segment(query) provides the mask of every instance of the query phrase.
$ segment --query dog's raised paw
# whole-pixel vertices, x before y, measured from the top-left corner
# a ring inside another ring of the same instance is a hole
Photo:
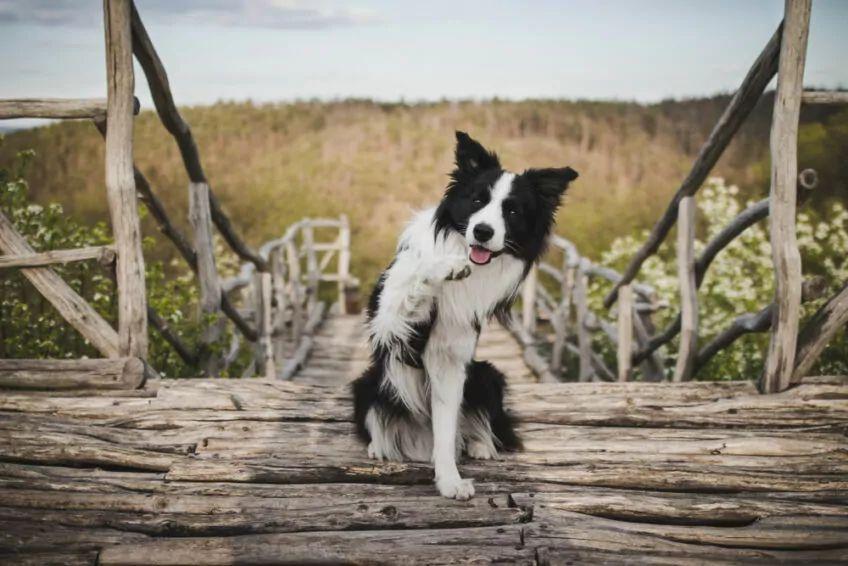
[[[474,496],[475,492],[472,479],[464,479],[458,478],[449,480],[437,480],[436,485],[439,492],[443,497],[460,500],[467,500]]]

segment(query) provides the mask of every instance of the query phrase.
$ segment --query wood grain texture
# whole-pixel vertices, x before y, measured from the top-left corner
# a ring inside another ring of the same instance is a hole
[[[802,94],[802,102],[806,104],[848,104],[848,92],[844,91],[804,91]]]
[[[9,359],[0,359],[0,389],[31,390],[105,389],[137,389],[143,385],[146,375],[145,363],[137,358],[109,358],[103,359],[57,360]]]
[[[65,320],[79,332],[102,354],[107,357],[120,357],[119,336],[112,327],[54,271],[47,267],[22,269],[21,273],[53,306]],[[0,211],[0,251],[13,256],[31,256],[37,254],[29,244],[15,229],[10,220]]]
[[[113,234],[117,253],[116,282],[118,298],[118,330],[120,355],[146,358],[148,346],[145,271],[141,242],[141,232],[137,206],[133,164],[133,134],[134,78],[130,24],[131,16],[131,0],[103,0],[106,39],[107,113],[107,124],[105,158],[105,182]]]
[[[771,165],[770,214],[770,238],[775,275],[775,308],[771,337],[761,384],[763,391],[772,393],[785,390],[791,383],[795,362],[802,290],[802,269],[796,234],[796,184],[798,176],[797,149],[798,129],[811,6],[811,0],[786,0],[777,88],[774,106],[770,139]]]
[[[0,100],[0,119],[31,118],[64,119],[102,119],[106,117],[106,99],[32,99],[12,99]]]
[[[525,449],[496,461],[460,460],[462,474],[476,479],[477,497],[462,503],[441,498],[432,486],[430,464],[379,462],[366,458],[365,448],[354,438],[348,384],[327,385],[260,379],[241,380],[203,379],[162,380],[154,397],[42,395],[14,392],[0,397],[0,561],[19,563],[86,563],[95,555],[98,564],[365,563],[605,563],[838,563],[848,550],[848,468],[844,432],[848,426],[848,380],[813,380],[778,395],[760,396],[750,382],[513,384],[507,402],[518,418]]]

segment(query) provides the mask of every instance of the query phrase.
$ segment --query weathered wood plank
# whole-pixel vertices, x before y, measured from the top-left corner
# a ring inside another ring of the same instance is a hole
[[[0,388],[17,389],[56,390],[79,389],[137,389],[143,385],[146,375],[145,363],[137,358],[111,358],[106,359],[50,360],[0,359]]]
[[[117,252],[116,281],[118,300],[118,323],[119,353],[124,356],[135,356],[146,360],[148,344],[145,273],[133,167],[133,102],[134,78],[130,24],[131,16],[131,0],[104,0],[104,22],[106,33],[106,58],[108,101],[105,158],[105,180],[112,227]]]
[[[405,564],[505,563],[530,565],[535,564],[533,548],[523,545],[521,541],[522,526],[515,526],[406,531],[384,530],[234,536],[230,537],[170,539],[105,548],[99,555],[99,564],[106,566],[190,564],[201,566],[230,564],[234,562],[249,564],[305,564],[310,563],[333,564],[337,563],[358,564],[396,564],[401,555]]]
[[[802,102],[806,104],[848,104],[848,91],[804,91],[802,94]]]
[[[0,120],[6,119],[27,118],[67,119],[90,119],[105,118],[107,103],[105,99],[59,99],[55,98],[45,99],[33,98],[29,99],[10,99],[0,100]]]
[[[581,258],[576,276],[574,288],[574,298],[576,309],[577,336],[579,352],[579,382],[586,382],[590,380],[596,375],[593,368],[591,358],[592,354],[591,337],[586,327],[589,314],[587,293],[588,289],[588,277],[585,272],[586,258]]]
[[[753,109],[778,69],[783,31],[782,23],[771,38],[748,72],[703,146],[689,173],[682,183],[663,215],[653,228],[647,240],[631,259],[620,280],[607,295],[604,300],[604,304],[608,309],[616,299],[620,287],[633,281],[645,260],[656,252],[677,219],[679,204],[683,197],[692,196],[696,193],[742,124]]]
[[[796,180],[798,175],[797,142],[800,107],[812,0],[786,0],[783,36],[781,46],[777,90],[775,99],[770,140],[771,163],[770,218],[770,239],[775,270],[775,308],[771,339],[765,363],[761,386],[764,391],[772,393],[784,390],[790,386],[794,370],[801,302],[802,269],[796,234]]]
[[[115,261],[116,255],[114,246],[94,246],[64,250],[55,250],[44,252],[21,255],[0,256],[0,269],[7,268],[23,268],[42,267],[57,264],[66,264],[71,262],[95,259],[103,266],[111,266]]]
[[[680,200],[679,211],[677,246],[677,268],[680,287],[680,297],[682,322],[679,349],[672,381],[678,382],[691,380],[697,351],[699,315],[698,310],[697,287],[695,276],[694,262],[695,200],[693,196],[687,196]]]
[[[48,268],[24,268],[21,272],[34,287],[55,307],[62,317],[91,343],[99,351],[106,357],[116,357],[120,356],[119,338],[114,329],[54,271]],[[8,218],[0,211],[0,250],[11,255],[32,255],[37,253],[16,230]]]

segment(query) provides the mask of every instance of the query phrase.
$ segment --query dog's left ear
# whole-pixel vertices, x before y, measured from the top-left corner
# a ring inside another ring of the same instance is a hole
[[[456,131],[456,138],[457,142],[455,151],[456,169],[454,173],[454,177],[471,177],[489,169],[500,168],[500,163],[496,154],[487,150],[477,141],[472,138],[466,133],[461,131]]]
[[[555,207],[559,206],[562,197],[571,182],[579,177],[578,173],[570,167],[558,168],[530,169],[525,171],[523,175],[530,185],[536,189],[541,197],[550,204]]]

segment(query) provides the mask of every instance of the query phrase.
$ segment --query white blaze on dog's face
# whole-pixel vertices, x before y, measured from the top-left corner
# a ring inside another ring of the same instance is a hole
[[[577,178],[577,173],[569,167],[536,169],[528,169],[519,174],[503,170],[496,154],[485,149],[481,144],[462,132],[457,132],[456,167],[451,173],[451,180],[435,214],[434,223],[436,236],[452,230],[462,235],[469,247],[469,260],[475,264],[484,265],[501,254],[508,254],[523,261],[528,265],[539,258],[543,251],[563,194],[571,181]]]
[[[466,240],[471,249],[470,256],[471,261],[478,264],[487,264],[491,259],[492,255],[501,253],[505,247],[507,227],[504,212],[504,202],[510,194],[515,174],[508,172],[503,172],[491,188],[488,204],[483,202],[482,196],[478,196],[473,205],[482,207],[470,216],[465,235]]]

